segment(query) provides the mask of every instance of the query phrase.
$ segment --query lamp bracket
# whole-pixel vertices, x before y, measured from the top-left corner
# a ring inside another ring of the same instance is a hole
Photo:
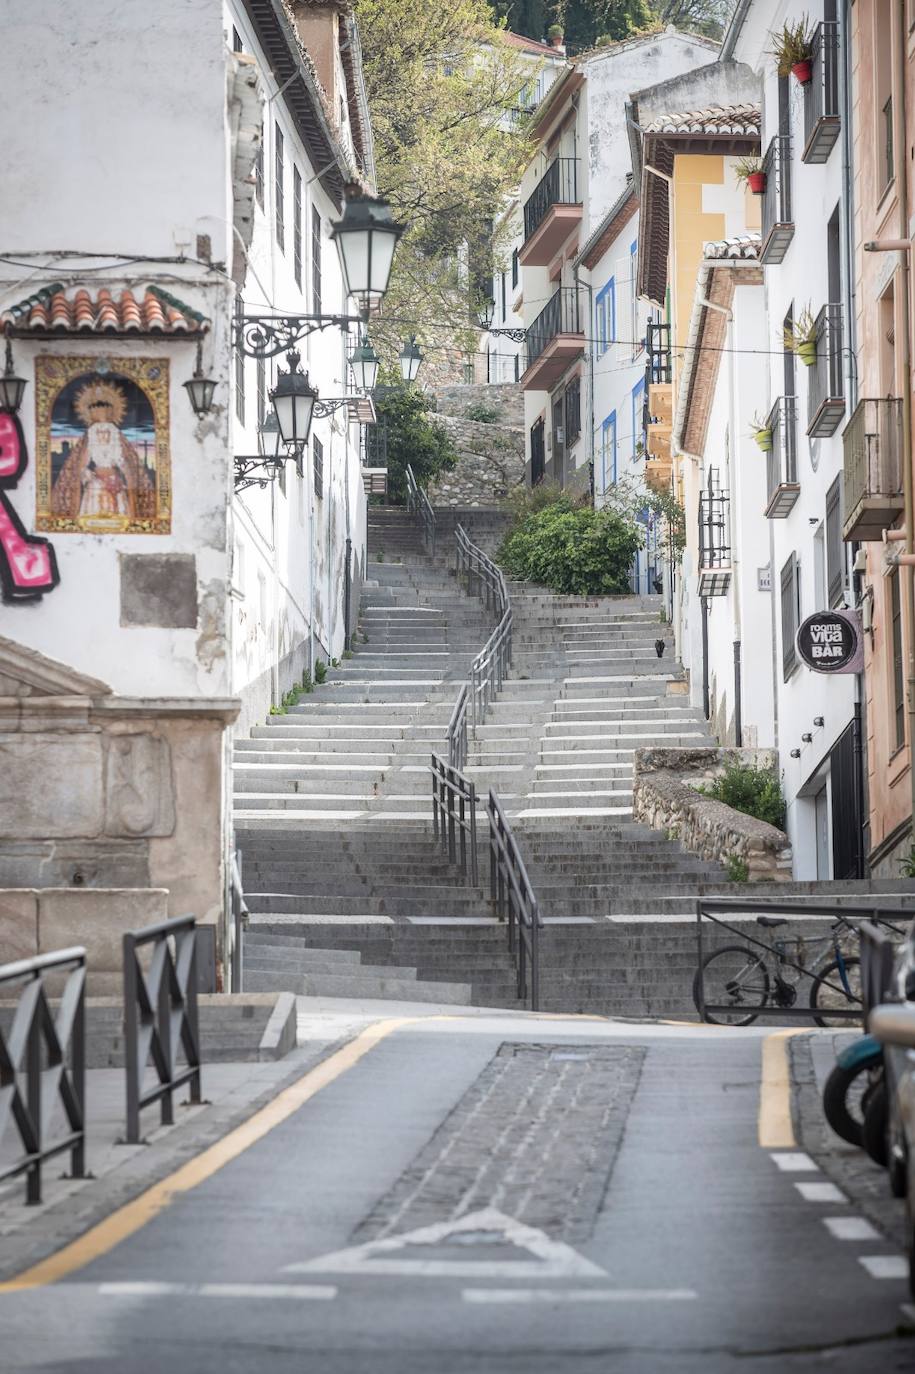
[[[507,337],[519,344],[525,342],[526,338],[527,330],[523,328],[495,328],[485,331],[490,335],[496,337],[502,336]]]
[[[368,317],[361,315],[334,314],[330,315],[243,315],[234,322],[235,345],[245,356],[264,359],[292,350],[299,341],[313,333],[335,326],[346,329],[349,325],[365,325]]]
[[[234,455],[234,490],[240,491],[254,485],[264,488],[278,476],[281,464],[294,458],[295,454],[270,457],[255,455]]]

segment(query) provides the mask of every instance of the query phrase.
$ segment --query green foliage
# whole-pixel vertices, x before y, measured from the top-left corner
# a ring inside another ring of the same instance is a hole
[[[746,883],[749,879],[749,868],[747,863],[744,859],[737,855],[731,855],[727,857],[725,865],[729,881],[737,883]]]
[[[447,431],[429,418],[432,408],[432,402],[419,390],[402,386],[383,387],[376,395],[376,413],[387,422],[388,483],[388,499],[393,504],[402,504],[406,497],[405,467],[409,462],[419,485],[424,486],[441,472],[455,467],[458,455]]]
[[[899,860],[900,875],[907,878],[915,878],[915,843],[910,848],[908,855]]]
[[[614,594],[628,592],[630,568],[640,543],[639,531],[609,508],[597,511],[587,506],[576,506],[564,497],[524,517],[505,539],[499,552],[499,561],[510,576],[544,585],[557,592],[584,595]]]
[[[309,694],[313,691],[314,687],[311,673],[309,669],[305,668],[302,674],[302,687],[301,689],[303,694]]]
[[[501,414],[499,407],[488,405],[483,401],[469,405],[465,412],[466,418],[477,423],[491,424],[497,423]]]
[[[379,564],[384,562],[384,552],[380,549],[376,555],[376,560]]]
[[[624,477],[612,486],[605,495],[605,502],[623,518],[632,523],[647,510],[662,518],[665,523],[668,546],[673,562],[679,559],[686,546],[685,510],[670,491],[647,490],[640,482]]]
[[[327,673],[327,666],[322,660],[318,659],[315,663],[314,668],[314,677],[316,685],[321,685],[326,681]]]
[[[271,705],[269,709],[269,714],[272,716],[283,715],[287,713],[286,707],[284,706]]]
[[[727,765],[723,774],[709,785],[698,788],[699,792],[718,800],[738,811],[770,824],[781,830],[784,829],[786,808],[778,774],[775,769],[734,762]]]
[[[786,22],[781,29],[771,34],[773,42],[772,55],[775,57],[779,76],[787,77],[796,63],[810,60],[813,48],[815,29],[805,13],[794,23]]]
[[[353,654],[351,650],[347,649],[343,651],[342,656],[344,660],[349,660],[353,658]]]
[[[720,38],[727,18],[733,6],[733,0],[549,0],[493,0],[493,7],[515,32],[540,40],[548,33],[552,21],[561,22],[566,45],[574,52],[607,42],[624,40],[637,34],[662,28],[669,24],[714,38]]]

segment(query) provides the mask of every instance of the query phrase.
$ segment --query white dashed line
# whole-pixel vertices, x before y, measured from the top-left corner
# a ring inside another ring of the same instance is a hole
[[[337,1287],[328,1285],[284,1284],[194,1283],[137,1282],[111,1282],[99,1284],[99,1295],[119,1297],[172,1297],[177,1296],[257,1299],[330,1300],[337,1296]]]
[[[823,1222],[834,1238],[844,1241],[878,1241],[880,1236],[877,1230],[864,1217],[846,1216],[848,1217],[822,1218]]]
[[[827,1182],[796,1182],[795,1186],[805,1200],[810,1202],[843,1204],[848,1202],[847,1198],[835,1184]]]
[[[699,1296],[695,1291],[686,1289],[616,1289],[598,1288],[576,1289],[536,1288],[521,1288],[507,1289],[489,1288],[477,1289],[471,1288],[462,1290],[462,1299],[469,1303],[487,1304],[583,1303],[638,1302],[671,1302],[695,1300]]]
[[[818,1167],[806,1153],[800,1152],[772,1152],[770,1156],[779,1169],[784,1172],[800,1172],[811,1171],[818,1172]]]
[[[898,1255],[880,1255],[876,1256],[859,1256],[859,1261],[871,1276],[876,1279],[907,1279],[909,1271],[909,1266],[906,1258]]]

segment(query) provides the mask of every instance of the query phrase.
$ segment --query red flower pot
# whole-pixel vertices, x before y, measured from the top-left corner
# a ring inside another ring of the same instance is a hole
[[[760,195],[764,193],[766,187],[767,175],[764,171],[758,171],[747,174],[747,183],[750,190],[754,195]]]
[[[800,84],[807,84],[811,81],[812,75],[812,64],[810,60],[802,60],[792,65],[791,69],[792,73]]]

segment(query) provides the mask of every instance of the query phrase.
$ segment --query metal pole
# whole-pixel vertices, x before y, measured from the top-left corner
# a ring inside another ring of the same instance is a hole
[[[135,1144],[140,1142],[139,1114],[140,1079],[137,988],[137,969],[134,936],[129,932],[124,934],[122,941],[124,998],[126,1090],[127,1121],[126,1126],[126,1143]]]
[[[71,1172],[74,1178],[81,1178],[85,1176],[85,1142],[86,1124],[85,1099],[85,962],[82,966],[82,982],[78,996],[71,1033],[71,1067],[70,1078],[80,1118],[80,1137],[71,1150]]]
[[[41,1203],[42,1136],[43,1127],[42,1116],[42,1066],[41,1055],[42,1041],[38,1008],[44,996],[39,973],[37,991],[29,1023],[26,1063],[28,1112],[31,1120],[37,1157],[27,1171],[27,1205],[36,1205]]]

